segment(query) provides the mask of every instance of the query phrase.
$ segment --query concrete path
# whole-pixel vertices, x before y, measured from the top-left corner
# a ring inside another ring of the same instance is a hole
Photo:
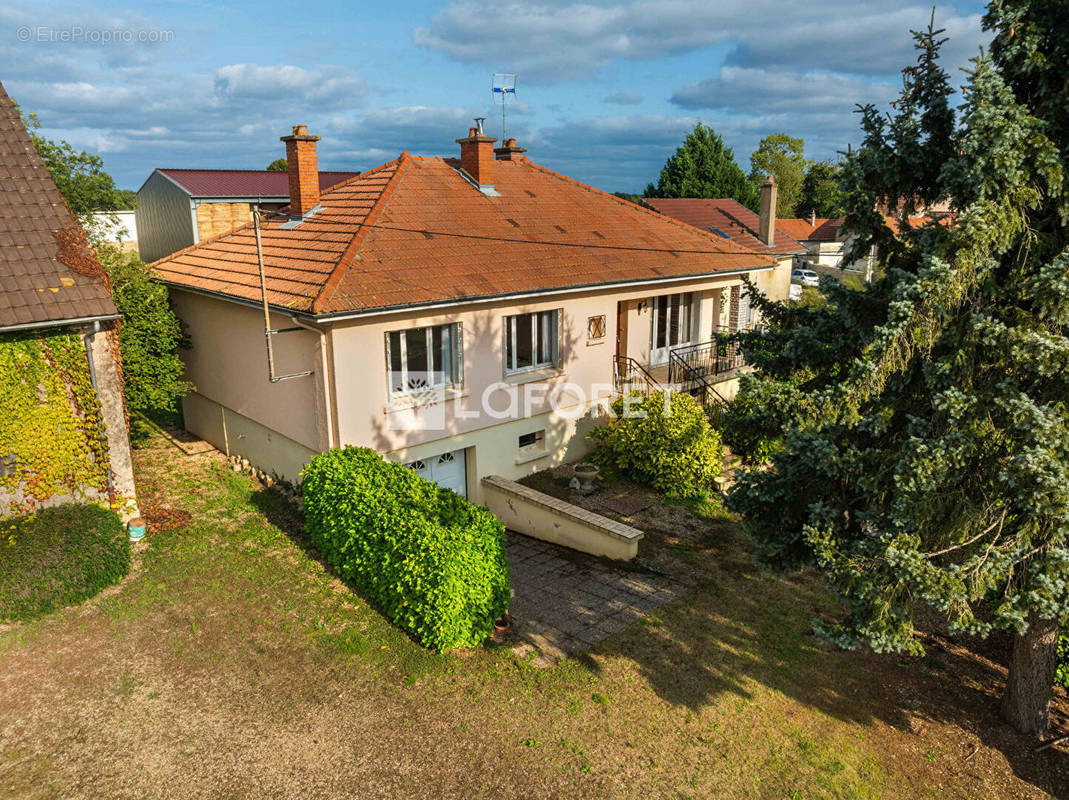
[[[569,655],[586,650],[661,606],[680,597],[688,587],[668,577],[635,571],[607,561],[508,531],[508,557],[512,571],[513,598],[510,608],[512,622],[511,637],[518,642],[517,651],[524,656],[536,653],[532,663],[548,666]]]

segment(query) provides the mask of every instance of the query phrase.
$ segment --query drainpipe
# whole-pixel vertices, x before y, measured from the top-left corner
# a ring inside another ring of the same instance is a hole
[[[328,367],[327,350],[327,338],[326,331],[321,328],[308,325],[292,314],[290,318],[295,325],[319,335],[320,343],[320,368],[323,381],[323,387],[325,411],[327,419],[328,449],[335,447],[337,439],[334,427],[332,396],[330,381],[330,372]]]
[[[94,321],[91,332],[84,336],[84,344],[88,363],[91,385],[98,401],[102,406],[96,373],[92,345],[95,335],[101,331],[100,321]],[[107,472],[107,483],[110,500],[114,501],[115,495],[112,472],[109,465]],[[107,446],[107,437],[102,408],[98,428]]]

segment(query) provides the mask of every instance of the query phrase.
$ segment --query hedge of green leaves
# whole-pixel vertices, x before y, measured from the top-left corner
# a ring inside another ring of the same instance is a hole
[[[478,646],[492,632],[494,622],[506,612],[510,594],[510,574],[505,555],[504,525],[485,508],[471,504],[457,494],[419,477],[410,468],[387,462],[367,448],[349,447],[315,456],[302,473],[306,528],[312,541],[341,577],[359,587],[392,621],[427,647],[438,649]]]
[[[688,394],[674,393],[669,396],[657,391],[644,399],[632,397],[629,411],[622,397],[615,400],[612,406],[613,416],[607,424],[594,429],[589,436],[599,444],[592,458],[599,463],[638,482],[646,484],[670,497],[689,498],[703,495],[711,490],[722,466],[722,449],[719,434],[710,424],[701,406]]]
[[[57,608],[81,602],[120,580],[127,574],[130,564],[130,546],[121,521],[116,514],[94,505],[67,504],[40,510],[34,514],[0,521],[0,619],[29,619],[46,614]]]

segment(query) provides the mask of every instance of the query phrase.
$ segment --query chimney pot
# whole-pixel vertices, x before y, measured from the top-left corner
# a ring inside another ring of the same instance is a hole
[[[498,160],[521,160],[527,158],[523,155],[526,151],[526,148],[518,147],[515,138],[510,137],[504,140],[501,147],[494,149],[494,154]]]
[[[776,213],[776,205],[778,188],[773,176],[769,175],[760,188],[760,204],[759,239],[768,246],[773,246],[775,241]]]
[[[291,135],[279,138],[286,143],[286,152],[291,216],[303,217],[310,213],[318,204],[320,195],[316,143],[321,138],[308,134],[307,125],[293,125]]]

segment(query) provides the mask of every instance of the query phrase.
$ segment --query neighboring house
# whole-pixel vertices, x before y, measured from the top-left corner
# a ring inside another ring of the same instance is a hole
[[[163,169],[157,168],[137,192],[136,225],[140,255],[145,262],[155,261],[184,248],[229,231],[250,221],[251,208],[256,205],[266,210],[276,210],[290,204],[290,187],[287,173],[262,170]],[[320,172],[318,178],[320,191],[355,176],[357,172]]]
[[[791,272],[796,257],[807,253],[806,247],[787,233],[777,220],[775,214],[777,186],[770,177],[761,187],[761,214],[754,213],[733,199],[703,199],[697,198],[645,199],[644,203],[656,211],[776,259],[776,268],[771,271],[756,273],[752,281],[768,298],[778,301],[789,300]],[[756,308],[751,307],[747,293],[742,291],[737,317],[727,325],[730,330],[749,327],[758,322]]]
[[[75,499],[124,502],[129,514],[137,507],[123,400],[116,327],[118,317],[100,267],[26,131],[15,105],[0,85],[0,289],[0,343],[4,347],[5,367],[0,373],[0,516]],[[23,378],[36,372],[43,378],[29,386]],[[59,441],[54,453],[42,448]]]
[[[132,209],[109,212],[105,211],[93,212],[85,223],[90,227],[90,232],[103,241],[118,245],[124,251],[138,251],[138,238],[135,211]]]
[[[494,139],[473,129],[460,143],[460,158],[416,158],[403,151],[397,159],[322,192],[316,176],[316,139],[300,125],[285,139],[294,199],[290,207],[263,222],[261,238],[275,377],[270,379],[255,225],[249,225],[166,258],[153,266],[190,333],[192,348],[183,355],[196,390],[183,401],[187,428],[225,450],[292,481],[312,454],[343,445],[366,445],[479,502],[482,477],[494,474],[512,479],[585,454],[594,413],[624,380],[666,377],[670,359],[682,348],[710,345],[716,330],[732,316],[742,276],[774,270],[774,259],[552,172],[528,159],[512,138],[495,150]]]

